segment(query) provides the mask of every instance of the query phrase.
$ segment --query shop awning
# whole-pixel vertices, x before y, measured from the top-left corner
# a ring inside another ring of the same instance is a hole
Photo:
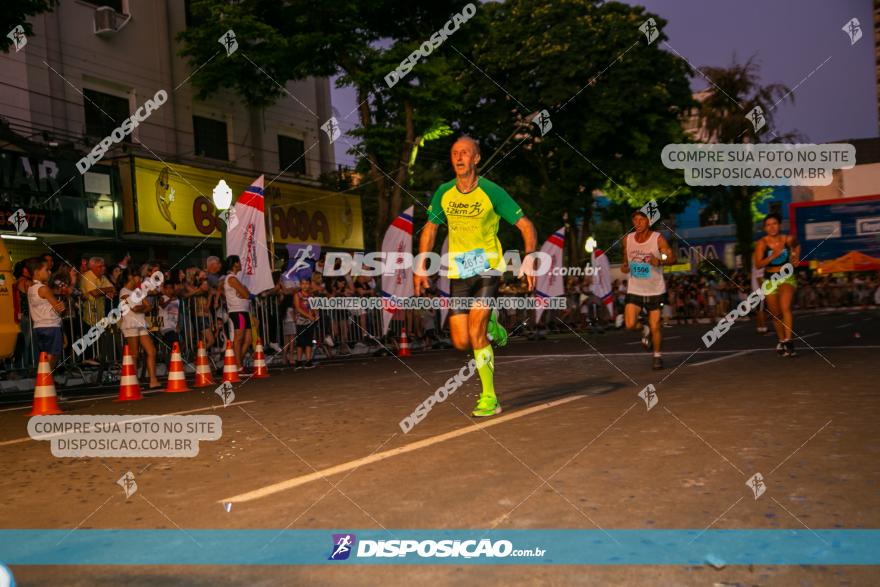
[[[876,258],[856,251],[852,251],[836,259],[820,263],[818,270],[819,274],[826,274],[846,272],[880,271],[880,258]]]

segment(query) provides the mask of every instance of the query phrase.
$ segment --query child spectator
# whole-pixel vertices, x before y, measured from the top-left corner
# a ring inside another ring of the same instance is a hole
[[[129,310],[122,318],[121,322],[123,336],[137,365],[139,358],[139,350],[142,345],[146,355],[146,365],[150,380],[148,389],[157,389],[161,387],[156,375],[155,363],[156,357],[156,351],[148,330],[145,315],[152,309],[145,296],[138,305],[130,306]],[[140,275],[128,268],[123,270],[117,283],[120,290],[120,304],[131,296],[141,283]]]
[[[180,302],[176,294],[175,285],[166,281],[162,286],[162,295],[159,301],[159,319],[161,336],[168,348],[172,348],[174,343],[179,343],[178,324],[179,324]]]
[[[37,351],[46,353],[50,364],[50,368],[54,369],[57,358],[62,354],[62,338],[61,319],[60,315],[65,308],[65,303],[56,298],[47,284],[50,278],[49,263],[44,259],[40,258],[28,259],[28,270],[34,281],[27,291],[28,304]]]

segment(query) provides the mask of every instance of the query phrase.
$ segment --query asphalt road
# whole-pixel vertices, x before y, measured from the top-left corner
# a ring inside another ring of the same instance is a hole
[[[0,410],[0,525],[4,529],[329,529],[687,529],[752,528],[787,529],[880,528],[880,445],[876,437],[880,313],[874,310],[798,315],[799,357],[779,358],[771,336],[757,336],[750,322],[739,323],[708,351],[701,343],[707,324],[664,328],[666,370],[654,372],[634,333],[612,332],[602,335],[554,335],[543,341],[516,340],[496,353],[496,384],[504,409],[496,424],[475,428],[469,414],[480,389],[476,375],[404,435],[398,423],[466,364],[467,356],[455,351],[427,351],[408,358],[366,357],[334,362],[310,371],[273,371],[271,379],[246,381],[235,387],[235,402],[225,408],[213,389],[177,394],[154,394],[139,402],[115,403],[109,398],[80,397],[61,405],[67,414],[216,414],[222,418],[222,438],[203,442],[195,458],[54,458],[47,442],[28,439],[26,410],[12,405]],[[12,566],[19,585],[89,585],[452,584],[876,585],[875,567],[727,566],[717,569],[707,564],[690,566],[214,566]],[[130,470],[137,480],[138,491],[127,498],[116,480]],[[744,483],[760,471],[767,491],[756,500]],[[652,383],[659,401],[649,411],[639,392]]]

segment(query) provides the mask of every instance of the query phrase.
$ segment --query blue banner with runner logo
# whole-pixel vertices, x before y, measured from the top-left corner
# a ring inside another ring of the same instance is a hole
[[[0,530],[0,563],[11,565],[320,565],[370,564],[609,565],[880,565],[880,530],[520,530],[288,530],[272,529],[250,530],[90,530]]]

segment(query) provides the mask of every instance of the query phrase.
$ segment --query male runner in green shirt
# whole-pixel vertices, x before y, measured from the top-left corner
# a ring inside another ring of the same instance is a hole
[[[533,225],[513,199],[500,187],[475,173],[480,159],[479,144],[471,138],[463,136],[452,145],[451,160],[457,178],[440,186],[435,193],[428,211],[428,219],[420,238],[419,253],[426,253],[433,249],[439,224],[446,223],[449,231],[448,256],[451,297],[492,298],[497,292],[501,275],[485,273],[492,270],[503,273],[506,267],[500,242],[496,235],[501,218],[516,226],[522,234],[527,255],[519,276],[525,272],[529,291],[534,290],[535,278],[532,271],[525,271],[526,264],[532,262],[529,256],[536,248],[536,233]],[[502,347],[507,341],[507,333],[499,323],[492,309],[476,301],[470,311],[450,308],[449,319],[452,342],[458,350],[473,350],[482,386],[481,396],[473,412],[473,416],[484,417],[502,412],[493,386],[494,354],[486,332]],[[421,262],[414,273],[414,288],[416,297],[430,285],[425,270],[425,258],[420,256]]]

